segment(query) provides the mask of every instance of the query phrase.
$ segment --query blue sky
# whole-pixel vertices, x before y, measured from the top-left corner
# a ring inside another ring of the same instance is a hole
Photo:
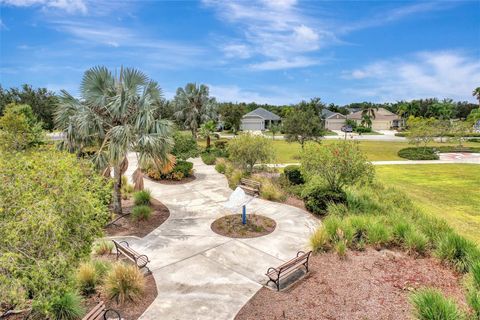
[[[0,82],[4,88],[27,83],[55,90],[65,89],[76,96],[83,72],[94,65],[105,65],[114,69],[123,65],[139,68],[161,84],[166,98],[171,98],[178,87],[190,82],[209,84],[211,94],[221,101],[236,101],[281,104],[293,103],[316,96],[327,102],[342,104],[361,101],[381,102],[430,97],[475,101],[471,94],[474,87],[480,86],[480,1],[447,1],[425,2],[397,1],[305,1],[283,0],[245,1],[101,1],[79,0],[1,0]]]

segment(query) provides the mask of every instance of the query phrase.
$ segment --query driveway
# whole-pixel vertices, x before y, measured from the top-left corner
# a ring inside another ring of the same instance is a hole
[[[170,211],[170,216],[167,221],[142,239],[129,238],[132,247],[139,252],[147,255],[151,260],[149,266],[155,278],[159,294],[156,299],[140,318],[145,320],[192,319],[233,319],[239,310],[262,286],[266,281],[264,274],[269,266],[277,266],[294,257],[297,251],[307,249],[309,235],[318,226],[319,221],[303,210],[283,204],[258,199],[254,199],[247,207],[247,212],[265,215],[275,220],[277,224],[275,231],[263,237],[248,239],[233,239],[221,236],[211,231],[210,226],[215,219],[227,213],[222,206],[232,192],[228,187],[226,179],[223,175],[216,172],[213,166],[207,166],[198,159],[194,159],[195,180],[186,184],[166,185],[145,179],[145,188],[151,190],[152,196],[166,205]],[[135,154],[129,154],[129,168],[126,175],[130,176],[137,166]]]

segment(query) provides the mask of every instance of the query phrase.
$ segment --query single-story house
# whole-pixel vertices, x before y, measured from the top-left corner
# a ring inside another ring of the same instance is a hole
[[[389,111],[383,108],[379,108],[378,110],[374,110],[375,118],[372,118],[372,130],[388,130],[392,128],[397,128],[402,125],[402,121],[401,117],[396,114]],[[358,111],[351,114],[347,115],[347,119],[351,119],[356,121],[359,126],[362,121],[362,111]]]
[[[322,117],[324,121],[324,123],[325,129],[330,130],[341,130],[341,129],[343,125],[344,127],[346,118],[345,115],[335,112],[333,112],[327,109],[323,109],[322,112]]]
[[[241,120],[241,124],[240,129],[246,131],[262,131],[268,129],[272,124],[281,122],[281,117],[265,109],[260,107],[244,115]]]

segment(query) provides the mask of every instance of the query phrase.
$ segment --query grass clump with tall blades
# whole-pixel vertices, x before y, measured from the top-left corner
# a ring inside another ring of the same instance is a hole
[[[138,301],[145,291],[145,281],[143,275],[136,266],[131,265],[126,265],[122,263],[117,263],[107,275],[104,284],[104,289],[107,295],[111,299],[115,299],[117,303],[123,304],[127,301]]]
[[[134,193],[133,196],[135,206],[136,205],[149,205],[150,203],[151,198],[151,194],[150,190],[146,189]]]
[[[71,292],[67,292],[62,295],[55,298],[52,303],[51,310],[55,319],[60,320],[75,320],[80,319],[85,314],[85,310],[82,304],[82,298],[77,294]]]
[[[421,320],[458,320],[463,319],[463,314],[452,300],[445,298],[438,290],[432,289],[423,289],[411,294],[410,300],[414,307],[414,315],[416,319]]]

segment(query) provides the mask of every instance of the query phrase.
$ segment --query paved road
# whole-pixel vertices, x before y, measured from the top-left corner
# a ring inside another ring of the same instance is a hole
[[[199,159],[194,159],[194,165],[196,180],[182,185],[164,185],[145,179],[145,188],[150,189],[154,197],[166,205],[170,211],[170,216],[167,221],[144,238],[129,241],[134,249],[149,256],[151,260],[150,267],[157,283],[158,297],[140,318],[144,320],[158,320],[183,319],[187,320],[202,319],[220,320],[233,319],[238,311],[262,286],[266,280],[264,274],[268,267],[276,266],[293,257],[297,251],[307,247],[309,235],[318,226],[319,221],[301,209],[282,204],[259,199],[255,199],[247,206],[247,210],[270,217],[276,221],[277,227],[273,233],[260,238],[235,240],[218,235],[211,231],[210,226],[213,221],[226,213],[222,206],[232,191],[228,187],[225,177],[215,171],[213,166],[204,165]],[[131,175],[137,164],[135,154],[130,154],[127,176]]]

